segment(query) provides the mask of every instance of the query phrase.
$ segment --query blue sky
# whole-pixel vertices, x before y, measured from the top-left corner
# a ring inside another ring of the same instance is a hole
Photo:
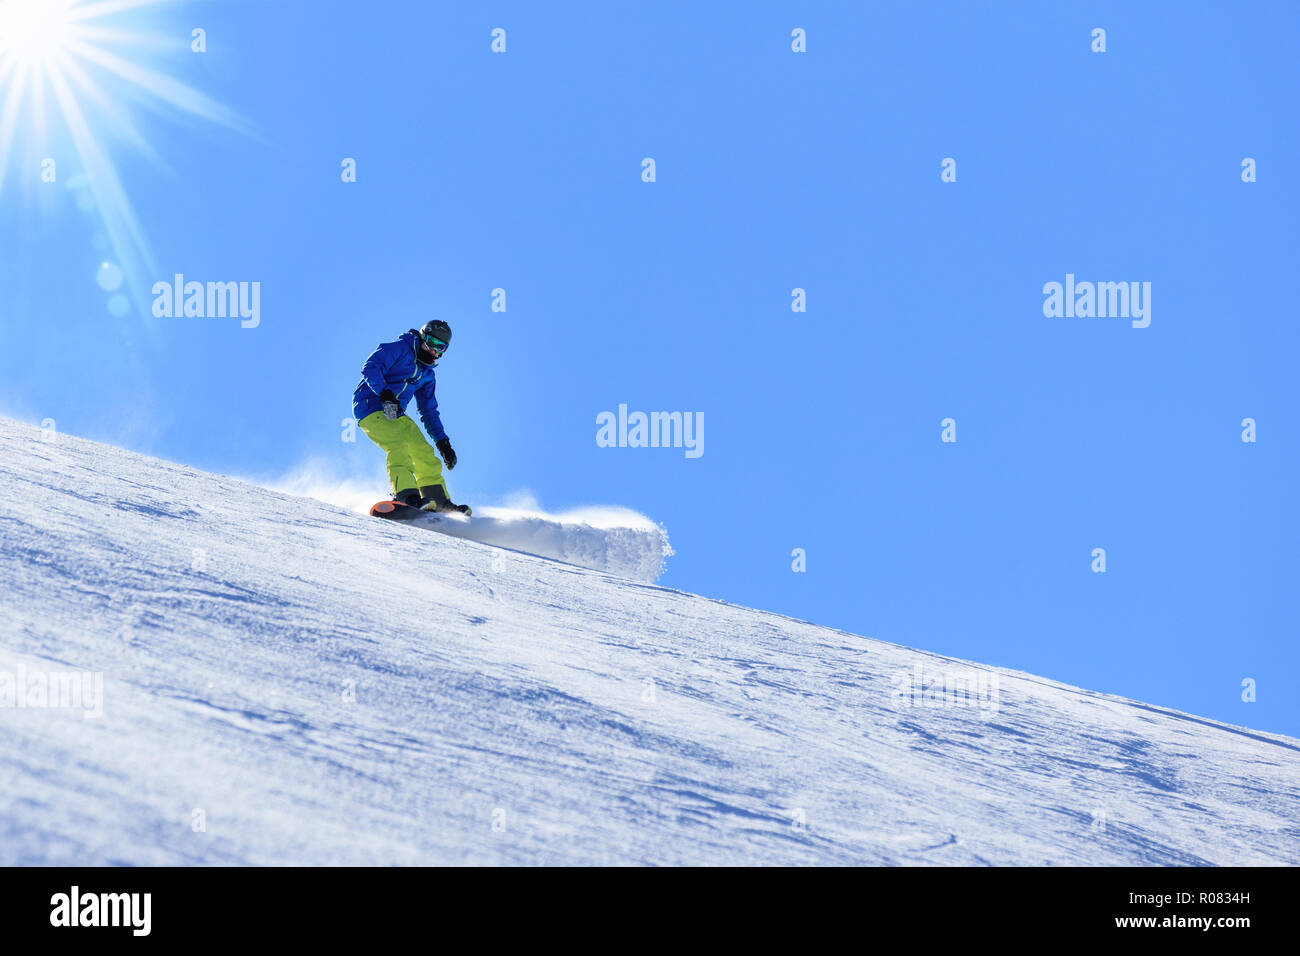
[[[119,213],[84,185],[95,166],[80,155],[48,89],[44,136],[29,92],[17,117],[0,196],[0,411],[222,473],[276,477],[312,460],[385,489],[379,450],[339,440],[361,364],[375,345],[435,316],[452,322],[456,343],[438,372],[442,414],[461,461],[450,482],[455,499],[487,504],[526,487],[550,510],[593,503],[629,505],[666,524],[676,550],[663,584],[967,659],[1001,665],[1257,728],[1300,735],[1297,561],[1297,329],[1292,307],[1297,199],[1300,8],[1288,3],[1010,4],[603,4],[365,5],[230,2],[151,3],[98,21],[151,41],[104,46],[209,98],[187,112],[88,66],[104,101],[82,94],[88,124],[115,170],[148,248],[135,268],[105,226]],[[150,286],[179,272],[191,280],[260,282],[261,322],[152,316]],[[705,451],[597,447],[595,416],[618,407],[703,413]],[[1151,322],[1043,316],[1043,285],[1083,280],[1151,282]],[[115,317],[95,276],[105,260],[125,267],[128,313]],[[57,159],[57,181],[40,182],[42,158]],[[357,183],[342,183],[340,162],[356,159]],[[941,160],[956,160],[957,182],[941,183]],[[806,30],[807,53],[791,52],[792,29]],[[1241,181],[1243,158],[1257,161],[1258,182]],[[207,52],[190,52],[194,27],[205,29]],[[807,312],[791,311],[793,288],[806,289]],[[806,549],[807,572],[792,572],[792,549]],[[1257,421],[1257,442],[1240,440],[1245,417]],[[1106,549],[1106,573],[1092,572],[1093,548]],[[951,417],[958,441],[942,443],[940,421]],[[1095,27],[1106,29],[1106,53],[1091,52]],[[506,30],[506,53],[489,49],[496,27]],[[506,289],[507,311],[491,311],[494,288]],[[642,182],[643,158],[656,160],[656,182]],[[152,156],[123,129],[129,116]]]

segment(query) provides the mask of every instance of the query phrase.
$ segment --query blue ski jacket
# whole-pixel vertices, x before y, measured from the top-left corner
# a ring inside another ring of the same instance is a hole
[[[418,333],[413,329],[400,336],[398,340],[380,345],[368,358],[363,368],[361,379],[354,394],[353,414],[358,421],[377,411],[383,410],[380,395],[385,389],[393,391],[404,413],[409,401],[414,398],[426,432],[437,442],[447,437],[439,416],[435,394],[435,376],[433,367],[420,364],[416,357],[418,345]]]

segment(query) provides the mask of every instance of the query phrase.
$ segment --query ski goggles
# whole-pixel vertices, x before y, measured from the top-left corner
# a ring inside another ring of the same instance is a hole
[[[443,355],[449,346],[449,343],[431,334],[426,334],[421,337],[424,345],[438,356]]]

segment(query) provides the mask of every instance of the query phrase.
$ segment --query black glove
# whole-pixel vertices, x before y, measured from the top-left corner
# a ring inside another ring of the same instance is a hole
[[[380,397],[382,404],[382,409],[386,418],[391,421],[401,416],[402,412],[401,407],[394,393],[390,389],[386,389],[380,393]]]
[[[441,455],[446,466],[449,470],[454,469],[457,463],[457,456],[450,442],[449,438],[444,438],[436,442],[436,447]]]

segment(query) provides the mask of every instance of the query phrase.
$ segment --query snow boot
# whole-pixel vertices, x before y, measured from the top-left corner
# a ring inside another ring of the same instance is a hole
[[[422,503],[422,495],[420,490],[414,489],[407,489],[397,493],[392,500],[418,509]]]
[[[426,511],[440,512],[455,511],[468,515],[472,513],[469,506],[455,504],[451,502],[446,493],[445,488],[441,485],[423,486],[419,491],[421,502],[416,506]]]

